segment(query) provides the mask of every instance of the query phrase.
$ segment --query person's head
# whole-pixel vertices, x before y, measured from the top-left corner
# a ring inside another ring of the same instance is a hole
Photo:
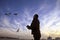
[[[38,19],[38,14],[35,14],[34,17],[34,19]]]

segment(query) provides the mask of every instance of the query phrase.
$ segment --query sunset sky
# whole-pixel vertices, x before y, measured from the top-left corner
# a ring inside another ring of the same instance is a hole
[[[0,0],[0,35],[2,36],[3,35],[7,36],[12,36],[12,34],[14,38],[16,35],[16,37],[20,36],[20,38],[22,38],[26,36],[27,36],[26,39],[29,35],[29,39],[31,36],[32,38],[31,31],[26,28],[26,25],[30,25],[32,21],[33,17],[34,14],[38,14],[39,15],[40,27],[41,33],[43,38],[44,37],[47,36],[45,37],[49,36],[55,37],[60,36],[60,17],[59,19],[60,15],[60,0]],[[9,15],[5,15],[5,13],[12,13]],[[16,32],[18,28],[20,29],[19,32]],[[13,14],[17,13],[17,15],[15,15]],[[8,35],[7,34],[8,32]],[[52,35],[53,35],[54,36],[52,36]]]

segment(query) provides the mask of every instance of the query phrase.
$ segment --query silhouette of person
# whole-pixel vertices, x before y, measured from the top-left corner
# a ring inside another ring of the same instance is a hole
[[[33,31],[31,32],[34,38],[34,40],[40,40],[41,36],[40,29],[40,24],[39,26],[40,23],[38,19],[38,15],[36,13],[33,18],[33,20],[30,26],[28,24],[26,27],[31,30]]]

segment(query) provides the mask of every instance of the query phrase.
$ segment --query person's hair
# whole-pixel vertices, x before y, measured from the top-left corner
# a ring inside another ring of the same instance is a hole
[[[34,19],[37,19],[38,18],[38,14],[35,14],[34,17]]]
[[[33,16],[38,18],[38,14],[36,14]]]

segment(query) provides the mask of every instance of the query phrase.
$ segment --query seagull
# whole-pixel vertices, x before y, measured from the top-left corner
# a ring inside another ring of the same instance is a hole
[[[14,15],[19,15],[16,13],[14,13]]]
[[[19,28],[18,27],[17,32],[19,32]]]
[[[5,13],[5,15],[9,16],[10,15],[12,14],[10,13]]]

